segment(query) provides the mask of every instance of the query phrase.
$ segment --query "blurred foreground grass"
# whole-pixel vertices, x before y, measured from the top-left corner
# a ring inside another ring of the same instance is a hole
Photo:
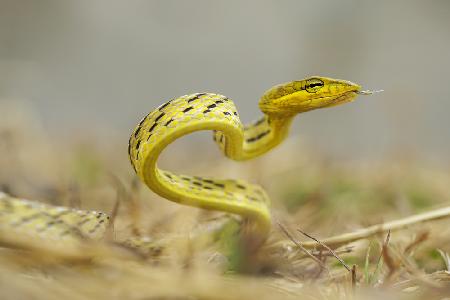
[[[392,159],[383,163],[351,162],[340,163],[316,156],[294,138],[267,156],[249,163],[235,163],[222,158],[209,139],[204,139],[204,144],[176,144],[160,162],[164,167],[187,173],[246,179],[264,185],[273,201],[273,230],[268,242],[257,252],[238,260],[239,248],[231,242],[227,253],[220,253],[215,245],[195,243],[190,237],[192,230],[217,214],[175,204],[156,196],[136,180],[126,157],[126,141],[118,138],[101,139],[89,133],[50,139],[33,116],[24,110],[2,108],[0,124],[0,189],[12,195],[53,204],[99,210],[110,213],[119,201],[112,237],[100,243],[87,243],[70,248],[17,237],[0,236],[0,299],[206,299],[378,299],[383,296],[392,299],[443,299],[450,296],[450,231],[448,219],[418,225],[391,234],[388,241],[385,234],[339,247],[336,252],[349,266],[356,265],[356,271],[353,275],[327,251],[312,250],[320,264],[304,253],[282,232],[275,222],[283,223],[297,240],[306,240],[295,229],[300,229],[319,239],[448,205],[450,201],[450,174],[448,169],[425,166],[413,161]],[[144,236],[156,240],[177,235],[177,239],[157,253],[141,253],[115,243],[131,236]]]

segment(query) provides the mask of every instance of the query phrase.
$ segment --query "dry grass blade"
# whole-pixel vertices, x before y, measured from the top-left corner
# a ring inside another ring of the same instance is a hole
[[[336,236],[322,240],[322,242],[330,247],[336,248],[341,245],[356,241],[357,240],[363,239],[389,231],[399,230],[418,223],[441,219],[450,217],[450,207],[446,207],[415,215],[385,223],[375,225],[352,232]],[[301,244],[306,248],[313,248],[318,245],[314,242],[305,242]]]
[[[416,238],[415,238],[413,242],[412,242],[405,248],[404,253],[406,255],[412,252],[412,250],[418,246],[420,244],[427,240],[429,236],[429,232],[428,231],[420,233]]]
[[[277,223],[280,228],[291,241],[296,245],[305,253],[316,262],[317,262],[322,269],[327,269],[327,268],[323,263],[323,262],[318,259],[318,258],[311,254],[308,250],[303,247],[301,243],[296,240],[290,233],[285,226],[278,222]]]
[[[352,267],[351,271],[352,277],[351,276],[352,289],[355,290],[357,281],[356,267],[355,263]]]
[[[390,270],[389,271],[386,277],[386,281],[392,277],[394,273],[398,270],[399,264],[394,258],[391,253],[390,253],[388,244],[390,239],[390,231],[389,231],[385,241],[383,244],[381,253],[383,260],[388,268]]]
[[[298,231],[307,237],[313,240],[326,249],[350,272],[353,270],[344,262],[344,260],[339,257],[336,252],[329,247],[325,244],[317,239],[299,229],[297,229]]]
[[[437,249],[437,250],[440,254],[443,260],[445,265],[448,272],[450,272],[450,255],[446,252],[440,249]]]
[[[119,211],[120,205],[124,200],[126,196],[126,189],[121,180],[115,175],[111,173],[110,177],[113,182],[115,187],[116,187],[116,200],[110,214],[110,221],[109,225],[105,234],[106,239],[109,240],[113,240],[115,239],[114,234],[114,225]]]
[[[139,191],[139,179],[136,177],[134,177],[131,183],[131,190],[128,194],[127,200],[128,208],[129,215],[132,222],[131,225],[131,229],[133,236],[142,237],[142,232],[141,234],[142,229],[140,225],[141,221],[141,210],[142,212],[141,206],[138,195]]]
[[[368,282],[372,282],[372,280],[375,276],[379,269],[381,263],[381,259],[383,256],[383,252],[385,248],[387,248],[390,239],[391,233],[391,231],[389,230],[384,241],[379,255],[377,261],[376,266],[374,271],[370,276],[369,274]]]

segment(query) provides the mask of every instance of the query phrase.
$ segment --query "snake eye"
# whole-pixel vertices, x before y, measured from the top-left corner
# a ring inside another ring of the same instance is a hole
[[[314,93],[318,91],[324,86],[324,82],[321,80],[316,78],[312,78],[312,79],[307,80],[306,85],[306,91],[312,93]]]

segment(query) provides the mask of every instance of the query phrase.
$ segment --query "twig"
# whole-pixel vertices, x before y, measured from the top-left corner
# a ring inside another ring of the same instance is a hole
[[[117,216],[120,206],[120,205],[124,200],[126,193],[126,189],[122,182],[115,174],[111,173],[109,175],[111,180],[112,180],[115,185],[114,186],[116,190],[116,199],[113,207],[110,213],[110,218],[106,234],[106,238],[113,241],[115,238],[114,233],[114,227]]]
[[[351,271],[350,267],[338,256],[336,252],[332,250],[332,249],[322,242],[308,234],[299,229],[297,229],[298,231],[307,237],[313,240],[329,251],[349,272]]]
[[[407,217],[402,219],[396,220],[382,224],[379,224],[358,230],[353,232],[347,233],[322,240],[322,242],[330,247],[335,248],[339,247],[341,245],[349,243],[358,240],[370,237],[374,235],[396,230],[402,229],[411,225],[423,222],[445,218],[450,217],[450,206],[439,209]],[[313,242],[304,242],[302,244],[304,248],[313,248],[317,246],[317,243]]]
[[[440,254],[443,260],[447,270],[447,272],[450,272],[450,255],[446,252],[440,249],[437,249],[437,250]]]
[[[326,269],[326,267],[323,263],[322,261],[321,261],[313,255],[306,249],[305,249],[301,243],[296,240],[284,226],[279,222],[277,222],[277,223],[280,228],[291,241],[296,245],[305,253],[316,262],[321,266],[319,267]]]
[[[371,275],[369,275],[369,264],[370,254],[372,243],[372,241],[371,241],[368,246],[366,253],[364,267],[364,277],[367,284],[370,284],[371,282]],[[380,260],[380,257],[379,258]]]
[[[355,291],[356,285],[356,265],[355,263],[352,267],[351,272],[352,276],[351,278],[352,280],[351,279],[352,286],[352,290]]]
[[[391,231],[389,230],[387,234],[386,238],[383,243],[379,256],[377,260],[377,262],[376,267],[374,271],[371,275],[370,274],[368,279],[369,283],[371,282],[373,277],[375,276],[378,271],[381,261],[381,259],[383,255],[383,251],[386,249],[389,242],[390,238]]]
[[[327,251],[325,251],[322,249],[314,251],[310,251],[311,254],[315,256],[321,258],[319,257],[333,256],[333,254]],[[345,248],[334,250],[335,253],[339,255],[342,254],[350,253],[352,252],[354,247],[345,247]]]
[[[429,232],[427,231],[423,232],[421,232],[414,240],[414,241],[407,246],[404,251],[405,256],[406,255],[410,253],[413,249],[423,242],[428,239],[429,235]]]
[[[399,267],[399,263],[395,261],[390,252],[388,247],[388,243],[390,238],[390,232],[389,230],[385,243],[383,243],[382,249],[381,253],[384,261],[389,270],[388,274],[387,274],[385,282],[392,277],[395,272],[398,268]]]

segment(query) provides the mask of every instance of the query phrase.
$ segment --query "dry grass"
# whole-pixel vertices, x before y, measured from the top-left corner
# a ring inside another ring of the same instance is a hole
[[[233,238],[220,245],[193,240],[190,234],[199,224],[203,224],[218,214],[177,205],[156,197],[134,178],[126,156],[126,137],[101,141],[89,136],[48,138],[33,117],[20,110],[5,115],[0,122],[0,189],[14,195],[60,205],[102,210],[115,216],[114,227],[104,241],[96,243],[87,241],[76,245],[57,245],[3,233],[0,237],[0,299],[350,299],[425,299],[443,299],[450,296],[450,220],[446,219],[413,225],[398,231],[374,233],[367,238],[333,247],[332,252],[319,245],[325,238],[347,232],[354,232],[372,225],[405,218],[411,215],[447,206],[450,202],[450,173],[397,159],[379,165],[356,162],[341,164],[315,156],[294,139],[266,157],[253,162],[238,164],[223,159],[206,138],[206,150],[183,144],[169,149],[169,156],[163,158],[162,165],[188,173],[245,178],[260,183],[266,187],[273,200],[273,218],[287,230],[274,225],[268,242],[257,251],[246,254]],[[167,245],[159,251],[144,252],[131,249],[119,243],[131,236],[150,237],[154,240],[165,239]],[[299,249],[302,244],[318,246],[312,249]],[[319,241],[305,237],[301,231]]]

